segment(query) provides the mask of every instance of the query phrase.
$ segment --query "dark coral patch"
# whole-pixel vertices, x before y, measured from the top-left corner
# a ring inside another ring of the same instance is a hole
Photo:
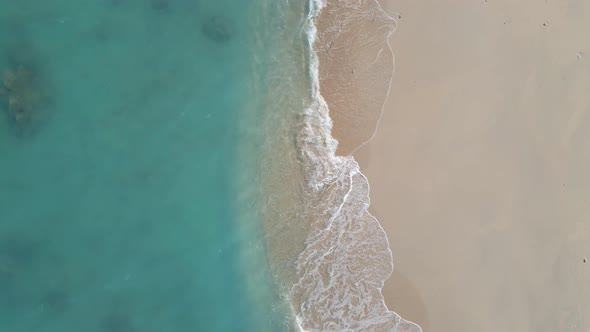
[[[38,242],[32,241],[28,238],[24,238],[14,234],[12,234],[1,239],[0,240],[0,261],[5,263],[5,266],[11,265],[14,266],[25,266],[30,265],[37,256],[40,250]]]
[[[30,125],[38,112],[42,95],[37,73],[31,67],[23,65],[17,65],[17,66],[5,69],[2,73],[2,83],[0,89],[0,98],[5,106],[5,112],[16,126],[20,130],[24,129]]]
[[[106,332],[131,332],[135,331],[132,321],[130,316],[119,312],[113,312],[101,318],[100,325],[101,329]]]
[[[61,313],[65,312],[68,308],[70,300],[69,293],[64,290],[58,289],[53,289],[44,294],[41,300],[43,307],[47,310],[53,313]]]
[[[230,26],[230,22],[225,18],[221,16],[213,16],[203,24],[202,29],[203,34],[209,39],[215,42],[222,43],[228,42],[232,38],[232,34]]]
[[[170,11],[172,7],[170,1],[171,0],[151,0],[150,5],[152,9],[158,12],[165,12]]]

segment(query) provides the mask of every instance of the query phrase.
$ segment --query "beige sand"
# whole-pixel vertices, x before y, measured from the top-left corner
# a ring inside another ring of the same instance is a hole
[[[398,29],[392,40],[396,59],[396,70],[389,100],[375,139],[355,153],[371,185],[372,211],[387,230],[394,256],[395,272],[385,286],[386,300],[391,309],[422,325],[425,331],[449,332],[468,331],[535,331],[590,331],[590,261],[590,225],[590,2],[583,0],[384,0],[384,9],[393,16],[400,15]]]

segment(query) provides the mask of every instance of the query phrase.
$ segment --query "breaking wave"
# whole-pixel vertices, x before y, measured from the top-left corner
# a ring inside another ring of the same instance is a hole
[[[378,26],[387,32],[379,43],[388,47],[374,54],[373,71],[382,52],[389,52],[390,71],[383,77],[368,74],[363,77],[382,83],[388,90],[393,70],[393,60],[387,39],[395,28],[395,21],[385,14],[374,0],[336,0],[324,1],[316,0],[310,2],[304,28],[309,47],[308,63],[311,82],[311,102],[304,110],[296,140],[299,162],[304,181],[301,220],[307,223],[307,235],[303,249],[297,256],[293,265],[295,270],[295,281],[289,292],[300,329],[307,331],[380,331],[413,332],[422,331],[417,325],[401,318],[395,313],[388,310],[381,292],[384,282],[393,272],[392,254],[384,231],[377,220],[368,212],[369,202],[369,184],[352,155],[338,155],[338,141],[332,137],[332,123],[328,106],[332,107],[321,94],[325,84],[337,85],[336,92],[346,93],[354,76],[347,78],[341,72],[352,62],[346,58],[331,71],[333,82],[325,82],[320,69],[321,51],[329,50],[334,58],[343,53],[334,48],[340,35],[348,33],[347,24],[360,24],[365,28],[379,20]],[[374,108],[360,121],[371,130],[369,135],[360,133],[347,143],[346,151],[350,152],[371,138],[383,108],[383,103],[388,91],[375,91],[371,95],[371,102],[382,93],[383,97]],[[338,28],[326,32],[325,28],[318,34],[316,27],[321,11],[327,8],[331,20]],[[350,96],[342,95],[338,96],[330,95],[335,100],[345,102]],[[339,107],[335,112],[347,112]],[[369,69],[356,74],[362,76]],[[363,31],[355,31],[358,37]],[[375,31],[364,31],[369,35]],[[352,107],[349,112],[358,111]],[[349,123],[353,128],[356,123]]]
[[[259,78],[253,83],[254,94],[265,96],[260,117],[251,118],[245,128],[264,128],[262,154],[259,160],[260,195],[259,208],[264,221],[264,234],[274,277],[296,320],[293,330],[306,331],[368,331],[421,332],[420,328],[387,309],[381,292],[384,282],[393,272],[392,255],[386,235],[378,222],[369,212],[369,184],[351,153],[373,136],[387,96],[393,72],[393,56],[387,40],[395,28],[395,21],[383,11],[375,0],[266,0],[255,23],[262,27],[256,41],[261,55],[253,66]]]

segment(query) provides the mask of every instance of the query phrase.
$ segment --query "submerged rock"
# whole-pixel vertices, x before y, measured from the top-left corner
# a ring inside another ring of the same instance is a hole
[[[163,12],[170,11],[171,7],[170,1],[168,0],[151,0],[151,4],[150,5],[152,9],[159,12]]]
[[[7,257],[0,255],[0,285],[9,284],[7,283],[12,282],[16,270],[14,262]],[[2,287],[0,287],[0,289],[5,289]]]
[[[5,111],[13,122],[21,129],[30,124],[37,110],[41,96],[36,77],[31,69],[21,65],[14,68],[9,68],[3,72],[2,81],[2,85],[0,91],[0,98],[6,106]]]
[[[129,316],[119,312],[113,312],[102,318],[100,325],[103,331],[108,332],[130,332],[135,331],[130,317]]]
[[[8,236],[4,235],[0,240],[0,261],[12,265],[25,266],[33,264],[38,257],[40,250],[39,243],[16,234],[11,234]]]
[[[53,289],[44,294],[41,300],[43,305],[45,309],[53,313],[62,313],[66,311],[68,307],[70,301],[70,297],[68,293],[64,290],[60,289]]]
[[[13,289],[14,287],[14,282],[18,282],[18,276],[29,267],[33,264],[37,256],[39,250],[37,244],[28,240],[19,237],[15,235],[11,234],[13,236],[0,239],[0,291],[6,287]]]
[[[209,39],[216,42],[221,43],[228,42],[232,37],[229,21],[225,18],[221,16],[213,16],[207,21],[203,24],[202,29],[203,34]]]

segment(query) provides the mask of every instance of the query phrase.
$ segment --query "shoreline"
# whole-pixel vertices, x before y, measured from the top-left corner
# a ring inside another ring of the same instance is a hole
[[[333,122],[332,136],[338,140],[337,155],[342,156],[354,155],[357,150],[374,138],[387,101],[389,97],[394,74],[395,64],[394,53],[390,43],[397,28],[397,21],[385,11],[377,0],[363,0],[355,7],[342,9],[335,8],[327,19],[321,15],[318,20],[318,36],[315,49],[319,59],[319,77],[322,93],[332,111],[330,115]],[[343,24],[337,20],[347,18]]]
[[[590,276],[587,266],[589,227],[582,221],[588,218],[584,197],[589,197],[590,179],[584,170],[590,168],[590,151],[587,147],[590,101],[586,93],[590,87],[588,54],[590,45],[583,33],[590,29],[588,4],[559,1],[544,4],[527,1],[521,3],[454,0],[450,3],[417,3],[407,0],[382,0],[383,8],[391,14],[399,13],[400,23],[392,41],[398,65],[385,111],[374,139],[353,153],[372,186],[372,204],[370,210],[380,221],[388,236],[395,256],[396,268],[384,288],[385,301],[403,316],[421,325],[425,330],[435,328],[441,331],[473,330],[484,331],[508,330],[531,331],[582,330],[590,328],[590,289],[585,282]]]
[[[312,330],[371,329],[406,332],[421,331],[419,326],[403,319],[388,309],[381,293],[383,283],[391,274],[393,267],[391,250],[383,229],[377,220],[367,210],[369,203],[369,184],[352,156],[343,156],[348,150],[354,151],[373,137],[389,92],[393,70],[393,54],[388,40],[395,30],[395,21],[382,10],[378,2],[369,0],[350,7],[340,6],[329,1],[321,4],[317,1],[312,1],[317,7],[310,9],[310,26],[309,44],[314,45],[311,55],[312,103],[304,114],[304,126],[298,133],[298,144],[308,184],[312,190],[305,205],[311,212],[311,230],[306,239],[306,247],[297,259],[298,280],[291,292],[292,297],[301,297],[306,314],[298,320],[301,327]],[[341,127],[333,127],[331,117],[345,114],[359,116],[359,111],[364,111],[360,119],[366,120],[353,138],[349,129],[359,129],[359,122],[350,123],[347,136],[336,137],[342,140],[339,144],[333,137]],[[346,309],[335,316],[331,311],[344,305],[333,300],[342,297],[359,296],[357,305],[345,305]],[[343,55],[341,47],[351,45],[350,37],[359,42],[359,48]],[[383,36],[375,37],[374,45],[369,45],[363,33],[373,35],[381,30]],[[344,242],[332,236],[350,232],[351,239]],[[368,85],[371,94],[362,94],[359,87]],[[337,98],[343,95],[354,97],[343,102]],[[324,289],[327,277],[332,287]],[[350,69],[350,78],[342,77]],[[347,104],[356,99],[352,108]],[[338,256],[329,257],[337,250]],[[322,287],[317,280],[324,280]],[[326,252],[319,258],[318,252]],[[358,316],[357,321],[349,319]],[[327,109],[336,108],[336,112]]]
[[[332,124],[324,96],[330,105],[334,100],[329,83],[340,83],[351,91],[360,91],[359,86],[376,85],[372,94],[361,94],[354,109],[349,109],[349,114],[359,115],[358,110],[364,110],[368,126],[357,132],[361,142],[372,136],[391,82],[393,60],[387,38],[393,31],[396,23],[372,1],[363,1],[347,8],[344,1],[326,1],[310,0],[305,8],[298,7],[301,3],[291,2],[282,7],[285,12],[283,23],[287,24],[276,37],[280,52],[272,58],[270,77],[263,82],[271,102],[263,120],[268,136],[261,162],[261,208],[269,255],[275,278],[289,299],[299,329],[307,331],[378,331],[418,332],[421,328],[388,310],[380,290],[392,270],[392,254],[382,227],[368,211],[368,184],[353,158],[337,152],[337,143],[332,136]],[[351,35],[364,51],[347,53],[354,56],[349,72],[338,66],[325,71],[325,65],[332,66],[337,62],[321,56],[326,54],[334,56],[342,49],[335,40],[349,44]],[[349,29],[347,35],[330,34],[336,31],[343,32],[345,28]],[[372,48],[368,49],[367,34],[372,36]],[[340,75],[347,72],[351,75],[345,78]]]

